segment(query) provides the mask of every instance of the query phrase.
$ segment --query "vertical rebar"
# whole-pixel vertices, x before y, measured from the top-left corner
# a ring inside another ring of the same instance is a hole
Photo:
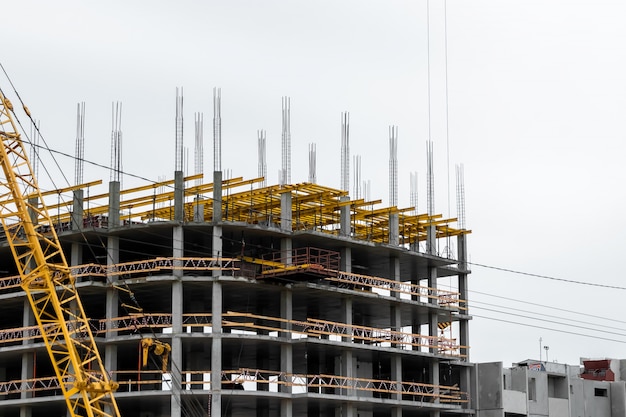
[[[110,180],[121,183],[122,161],[122,135],[121,126],[122,104],[120,101],[112,103],[112,124],[111,147],[111,175]]]
[[[308,181],[313,184],[317,183],[316,172],[316,144],[314,143],[310,143],[309,146],[309,176]]]
[[[175,171],[182,171],[183,169],[183,100],[183,89],[176,87],[176,107],[175,130]]]
[[[463,164],[456,164],[457,196],[457,220],[459,229],[465,230],[466,226],[465,203],[464,175],[464,168]]]
[[[195,174],[203,174],[204,166],[203,139],[204,141],[203,128],[203,113],[194,113],[195,125],[195,145],[194,162]],[[195,180],[195,185],[201,185],[203,179],[199,178]]]
[[[85,112],[85,101],[77,104],[77,132],[76,136],[75,159],[75,185],[81,184],[83,182],[84,164],[84,134]],[[38,128],[36,131],[36,136],[32,139],[38,138]],[[38,177],[38,172],[34,174]]]
[[[427,213],[430,217],[434,215],[434,184],[433,149],[433,145],[432,141],[428,141],[427,144]]]
[[[282,98],[282,169],[282,183],[283,185],[291,183],[291,143],[290,120],[290,98],[286,96]]]
[[[398,126],[389,126],[389,148],[390,152],[389,167],[389,205],[393,207],[398,206],[398,169],[397,150],[398,130]]]
[[[257,130],[258,144],[258,177],[263,177],[263,181],[259,184],[259,188],[267,187],[267,173],[266,150],[266,134],[265,130]]]
[[[410,175],[410,205],[413,209],[413,215],[418,215],[418,176],[417,172],[411,172]]]
[[[221,162],[221,94],[221,88],[214,88],[213,91],[214,116],[213,119],[213,130],[214,152],[214,171],[222,171]]]
[[[361,155],[356,155],[353,157],[354,167],[354,199],[358,200],[362,197],[361,190],[361,184],[362,186],[361,180],[362,176],[361,165]]]
[[[341,190],[350,192],[350,178],[349,171],[350,167],[349,132],[349,112],[342,112],[341,119],[342,124],[341,137]]]

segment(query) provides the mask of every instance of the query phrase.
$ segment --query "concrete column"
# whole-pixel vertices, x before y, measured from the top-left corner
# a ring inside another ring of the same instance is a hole
[[[437,290],[437,280],[438,276],[436,267],[429,266],[428,269],[428,281],[427,279],[429,290],[429,296],[428,303],[438,305]]]
[[[32,410],[30,406],[31,405],[24,405],[20,407],[20,417],[31,417],[32,415]]]
[[[119,302],[117,289],[115,290],[109,287],[106,293],[105,311],[106,317],[106,326],[107,330],[105,339],[110,339],[116,336],[116,332],[112,331],[114,327],[112,320],[119,316],[118,311]],[[112,372],[117,370],[117,346],[108,342],[105,346],[104,365],[107,371]]]
[[[281,193],[281,212],[280,227],[282,231],[288,232],[292,232],[292,196],[290,191]],[[292,241],[290,237],[281,238],[281,256],[285,265],[292,265],[292,253],[293,249],[292,245]]]
[[[391,379],[397,382],[397,391],[401,392],[402,388],[401,384],[402,380],[402,359],[400,353],[395,353],[391,358]],[[398,331],[402,331],[402,323],[401,310],[398,304],[391,305],[390,315],[391,321],[390,325],[393,330]],[[389,260],[389,278],[400,283],[401,281],[400,261],[398,257],[392,256]],[[398,407],[391,408],[392,416],[401,417],[402,413],[402,409]],[[391,399],[402,400],[402,394],[400,393],[392,395]],[[400,299],[401,293],[397,292],[391,292],[391,296]],[[402,346],[394,345],[394,347],[400,348]]]
[[[83,230],[83,190],[74,190],[73,205],[73,209],[71,215],[71,227],[73,231]],[[71,246],[70,261],[70,265],[73,266],[82,264],[82,258],[83,248],[81,242],[73,242]]]
[[[389,245],[399,246],[399,216],[397,213],[389,214]]]
[[[397,282],[401,282],[400,261],[397,256],[391,256],[389,259],[389,279],[393,280]],[[391,297],[400,298],[400,293],[395,291],[391,291],[390,294]]]
[[[288,322],[282,324],[282,327],[287,331],[281,332],[280,337],[285,339],[281,346],[281,372],[288,374],[293,374],[293,352],[291,340],[291,332],[292,324]],[[293,320],[293,300],[291,286],[287,285],[281,293],[281,318],[288,320]],[[281,400],[281,417],[292,417],[293,415],[291,398]],[[291,387],[286,385],[280,385],[280,392],[291,393],[292,391]]]
[[[428,315],[429,319],[428,328],[429,326],[429,336],[438,337],[439,330],[438,325],[438,316],[436,311],[431,310]],[[428,287],[431,289],[432,295],[437,296],[437,267],[428,267]],[[439,385],[439,364],[437,360],[433,359],[430,367],[431,383],[434,385]],[[434,344],[430,349],[430,353],[434,354],[438,354],[438,344]],[[438,298],[429,298],[429,304],[438,305]],[[435,389],[435,394],[438,394],[438,389]],[[434,402],[439,403],[438,398]]]
[[[175,259],[184,258],[184,230],[181,225],[177,225],[173,227],[172,234],[172,255]],[[174,269],[173,273],[174,279],[181,279],[183,276],[183,270],[181,269],[182,265],[179,261],[175,261],[174,265],[179,267]]]
[[[459,307],[467,309],[468,305],[467,301],[469,296],[468,291],[467,255],[467,246],[466,235],[460,235],[457,237],[458,267],[461,272],[459,273],[458,277],[459,297],[461,301]],[[468,320],[459,320],[460,332],[460,346],[469,346],[469,329]],[[466,355],[466,361],[470,360],[468,348],[462,349],[460,353]],[[470,314],[467,310],[462,310],[462,314]]]
[[[109,230],[120,226],[120,183],[115,181],[109,182],[109,201],[108,224]],[[106,293],[105,309],[107,330],[105,338],[109,339],[117,335],[112,331],[114,327],[111,319],[119,317],[119,296],[117,291],[109,287]],[[119,263],[119,238],[109,234],[107,241],[107,266],[111,266]],[[106,344],[105,349],[104,366],[109,372],[117,370],[117,346],[112,344]],[[118,281],[118,277],[113,275],[107,277],[107,282],[114,284]]]
[[[221,258],[223,249],[222,240],[222,229],[221,225],[222,219],[222,171],[215,171],[214,174],[213,207],[213,215],[212,219],[213,225],[212,250],[212,258]],[[215,269],[212,273],[213,277],[217,277],[221,276],[221,271]]]
[[[73,190],[73,206],[71,220],[71,226],[72,230],[82,230],[84,225],[83,224],[84,213],[83,204],[83,189]]]
[[[172,307],[171,311],[172,317],[172,333],[170,357],[171,361],[170,373],[173,387],[172,396],[170,402],[170,417],[179,417],[183,414],[180,406],[181,400],[181,390],[183,386],[181,371],[184,369],[182,361],[182,342],[181,335],[183,332],[182,320],[184,299],[183,298],[183,288],[182,279],[183,271],[174,269],[173,274],[175,279],[172,283]],[[182,226],[175,226],[172,231],[173,235],[173,244],[172,257],[179,258],[183,256],[184,248],[184,236]]]
[[[352,268],[351,248],[349,247],[343,247],[340,252],[341,252],[341,256],[340,265],[341,270],[345,272],[351,272]]]
[[[175,171],[174,176],[174,220],[178,222],[184,222],[184,176],[182,171]]]
[[[435,255],[437,254],[436,247],[436,226],[432,225],[428,226],[427,227],[427,234],[426,249],[426,253],[430,255]]]
[[[351,236],[351,207],[348,203],[340,208],[340,236]],[[350,200],[349,196],[340,197],[340,202],[349,202]]]
[[[221,383],[222,361],[222,288],[220,281],[214,279],[212,287],[212,334],[211,357],[211,409],[212,417],[221,417]]]
[[[199,195],[195,197],[194,214],[194,222],[203,222],[205,221],[204,212],[205,203],[205,198]]]
[[[24,380],[35,377],[34,372],[34,361],[35,357],[33,352],[26,352],[22,354],[21,361],[21,379]],[[23,317],[23,326],[26,327],[34,326],[36,322],[29,300],[25,298],[24,300]],[[31,413],[31,409],[30,406],[25,406],[20,409],[20,417],[30,417]],[[32,397],[32,392],[22,391],[21,396],[22,399]],[[32,340],[25,339],[22,343],[28,345],[32,344]],[[6,396],[0,396],[0,399],[4,399]],[[1,378],[3,382],[6,378]]]
[[[222,171],[214,171],[213,180],[213,207],[212,222],[222,222]]]
[[[36,377],[34,376],[34,363],[35,357],[33,352],[26,352],[22,354],[21,373],[21,379],[24,380]],[[21,396],[22,399],[27,398],[32,398],[32,392],[22,391]],[[5,378],[0,379],[0,380],[5,381]]]
[[[115,228],[120,226],[120,182],[114,181],[109,182],[109,200],[108,225],[109,229]]]
[[[348,349],[342,350],[340,375],[349,378],[353,378],[357,376],[354,368],[354,359],[352,350]],[[352,299],[348,298],[344,298],[342,301],[342,309],[343,317],[340,319],[350,328],[353,323],[353,308]],[[346,403],[342,403],[341,414],[342,417],[356,417],[356,410],[352,403]],[[342,394],[352,397],[356,396],[356,390],[349,388],[347,390],[343,390]],[[343,342],[352,343],[352,331],[349,329],[349,334],[343,337]],[[351,386],[352,382],[348,384]]]
[[[397,386],[396,388],[399,393],[392,395],[391,399],[402,400],[402,358],[400,353],[394,353],[391,358],[391,379],[396,381]],[[390,315],[391,319],[391,329],[398,331],[402,331],[402,321],[401,310],[398,304],[391,305]],[[389,260],[389,277],[395,281],[401,282],[400,262],[399,258],[391,256]],[[393,417],[402,417],[402,411],[401,407],[395,407],[390,410]],[[399,300],[401,295],[399,292],[392,292],[391,295]],[[394,347],[401,349],[401,346],[395,345]]]
[[[458,276],[459,294],[461,301],[459,306],[462,308],[468,308],[467,300],[469,296],[468,291],[467,256],[467,244],[466,235],[459,235],[457,238],[457,249],[458,267],[461,272]],[[461,367],[460,384],[460,390],[469,393],[472,388],[471,369],[465,367]],[[469,321],[465,319],[459,321],[459,342],[461,346],[469,346]],[[465,348],[461,347],[461,354],[465,356],[465,361],[470,362],[470,354],[469,347]],[[469,310],[462,310],[461,313],[469,315]],[[471,407],[470,403],[467,407]]]
[[[287,191],[280,194],[281,200],[281,213],[280,226],[281,230],[289,232],[293,231],[292,230],[292,196],[290,191]]]

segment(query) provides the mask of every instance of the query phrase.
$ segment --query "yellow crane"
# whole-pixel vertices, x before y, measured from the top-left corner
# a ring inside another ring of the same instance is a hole
[[[28,298],[51,360],[71,417],[95,417],[120,416],[114,393],[119,385],[111,379],[104,366],[69,268],[51,219],[45,206],[25,148],[12,115],[13,106],[0,89],[0,161],[4,175],[0,180],[0,219],[19,272],[22,287]],[[26,107],[24,111],[30,116]]]

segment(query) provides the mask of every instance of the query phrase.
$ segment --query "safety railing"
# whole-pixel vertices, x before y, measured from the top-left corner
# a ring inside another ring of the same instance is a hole
[[[260,258],[247,257],[243,257],[243,260],[248,263],[258,265],[259,269],[255,278],[266,278],[297,273],[311,273],[324,276],[333,275],[340,265],[340,256],[339,252],[323,249],[311,247],[304,247],[286,251],[279,251],[264,255]]]
[[[223,314],[222,325],[225,330],[231,332],[235,330],[250,331],[260,334],[273,332],[287,334],[290,338],[303,337],[318,339],[335,338],[336,341],[344,341],[348,343],[359,343],[382,347],[393,347],[410,350],[428,350],[435,349],[439,355],[464,358],[469,347],[460,345],[452,338],[416,334],[389,329],[347,324],[314,318],[303,320],[292,320],[249,313],[227,312]],[[110,319],[91,320],[90,323],[93,333],[98,336],[104,336],[109,333],[120,335],[141,334],[161,329],[172,328],[172,314],[155,314],[139,313]],[[25,341],[41,341],[41,332],[37,326],[24,327],[0,330],[0,345],[15,344]],[[182,327],[187,328],[203,328],[202,332],[209,332],[205,328],[212,328],[212,315],[208,313],[185,313],[182,318]]]
[[[449,386],[407,381],[394,381],[383,379],[350,377],[328,374],[302,374],[277,371],[243,368],[221,371],[221,387],[223,396],[238,390],[257,392],[278,391],[281,387],[288,387],[293,394],[306,393],[320,393],[337,396],[356,395],[367,396],[373,393],[383,394],[388,398],[407,398],[421,402],[436,402],[461,405],[468,402],[468,395],[456,385]],[[128,392],[153,390],[162,391],[187,390],[195,389],[211,390],[211,370],[182,371],[180,383],[173,383],[171,374],[158,371],[130,370],[111,371],[111,378],[119,384],[118,392]],[[47,376],[38,378],[18,379],[0,382],[0,401],[12,394],[30,393],[30,397],[57,395],[61,396],[59,378]],[[65,384],[72,384],[68,379]]]
[[[390,294],[393,292],[406,295],[416,299],[427,302],[434,301],[440,306],[444,306],[461,310],[466,310],[466,301],[460,299],[460,293],[457,292],[422,286],[415,284],[378,277],[341,271],[337,271],[337,276],[324,278],[328,281],[334,282],[345,288],[370,291],[376,290],[388,292]]]
[[[226,275],[234,275],[242,270],[242,266],[252,264],[260,265],[261,273],[254,275],[265,277],[298,273],[313,273],[338,286],[354,290],[376,291],[380,294],[389,294],[393,292],[406,295],[415,299],[426,301],[434,301],[437,305],[460,310],[467,310],[467,301],[460,299],[460,293],[436,288],[432,288],[390,279],[347,272],[338,271],[338,253],[314,248],[302,248],[294,250],[291,264],[279,262],[286,259],[280,257],[278,252],[268,259],[246,258],[239,259],[231,258],[159,258],[108,265],[88,264],[70,267],[73,275],[76,279],[98,279],[104,281],[109,277],[133,278],[132,277],[178,270],[208,272],[219,270]],[[19,276],[0,277],[0,290],[19,290],[21,281]]]

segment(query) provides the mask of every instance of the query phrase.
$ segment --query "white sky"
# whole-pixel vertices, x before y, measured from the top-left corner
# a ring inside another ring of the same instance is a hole
[[[448,124],[446,120],[444,0],[430,1],[431,113],[428,109],[427,4],[425,0],[335,1],[109,1],[105,2],[21,0],[2,5],[2,44],[0,60],[37,120],[50,147],[74,155],[77,102],[86,101],[86,159],[108,166],[110,159],[111,102],[123,101],[124,170],[155,180],[160,176],[173,177],[175,88],[184,87],[185,144],[193,154],[193,112],[204,112],[205,172],[212,172],[212,88],[222,87],[223,166],[236,176],[257,177],[257,129],[267,129],[269,183],[276,183],[280,166],[281,96],[292,97],[292,182],[306,181],[308,172],[308,143],[316,142],[318,183],[340,187],[340,112],[350,111],[351,155],[362,155],[363,179],[372,181],[371,197],[388,201],[388,125],[399,126],[400,207],[409,205],[409,172],[419,172],[420,212],[426,212],[426,141],[430,135],[435,144],[436,212],[456,216],[454,164],[465,165],[466,210],[471,262],[562,279],[626,287],[620,265],[626,227],[622,161],[625,152],[626,74],[626,3],[620,1],[492,0],[447,2]],[[539,356],[539,337],[550,347],[549,358],[574,364],[581,357],[625,357],[626,325],[621,306],[626,290],[577,285],[474,266],[470,281],[474,319],[471,325],[471,360],[514,362]],[[583,337],[483,318],[491,317],[592,336]],[[85,181],[110,178],[108,172],[85,166]],[[587,314],[581,315],[510,301],[505,297]],[[68,180],[74,179],[74,161],[60,158]],[[124,187],[140,185],[136,179],[124,176]],[[567,318],[574,327],[551,323]],[[0,85],[13,98],[4,76]],[[448,201],[448,158],[450,170],[450,205]],[[67,185],[53,172],[58,187]],[[541,317],[539,322],[519,316]]]

